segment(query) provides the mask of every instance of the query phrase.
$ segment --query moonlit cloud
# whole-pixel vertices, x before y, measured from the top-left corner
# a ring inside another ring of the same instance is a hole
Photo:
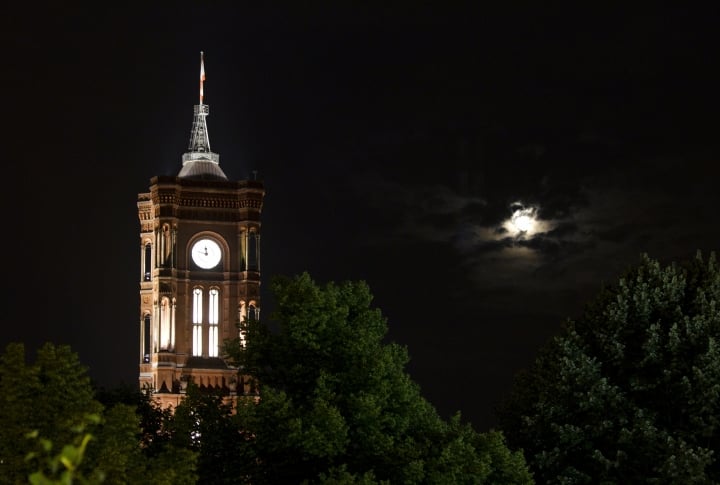
[[[599,289],[601,282],[614,282],[623,270],[635,263],[642,251],[659,258],[674,255],[675,247],[685,245],[694,238],[701,240],[707,236],[698,233],[700,226],[687,217],[688,206],[692,206],[692,194],[687,194],[678,208],[678,195],[664,186],[648,184],[644,173],[651,164],[644,162],[621,177],[614,176],[611,169],[602,178],[589,172],[573,180],[567,178],[555,183],[547,176],[538,185],[537,193],[501,205],[480,194],[461,194],[446,185],[421,185],[388,181],[376,172],[364,176],[362,186],[370,183],[392,197],[389,205],[387,195],[383,195],[383,209],[396,223],[392,230],[382,235],[385,241],[393,238],[399,245],[404,241],[423,241],[436,244],[446,244],[460,259],[464,271],[478,292],[493,291],[493,304],[500,306],[513,303],[511,295],[524,294],[528,305],[533,301],[541,308],[553,306],[541,300],[569,292],[591,294]],[[712,182],[705,179],[694,184],[698,193],[707,193]],[[696,212],[712,219],[712,208],[699,205]],[[677,168],[667,161],[661,166],[665,171]]]

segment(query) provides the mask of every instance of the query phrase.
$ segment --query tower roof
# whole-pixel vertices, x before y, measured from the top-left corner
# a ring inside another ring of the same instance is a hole
[[[209,114],[209,106],[203,103],[204,99],[204,88],[205,74],[203,52],[201,52],[200,75],[200,93],[199,104],[194,106],[194,116],[188,151],[182,155],[182,167],[178,176],[184,178],[218,180],[229,180],[219,165],[219,154],[211,152],[206,118]]]

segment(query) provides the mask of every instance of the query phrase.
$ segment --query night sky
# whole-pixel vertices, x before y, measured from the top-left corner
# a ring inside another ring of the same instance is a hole
[[[100,385],[137,384],[139,257],[137,194],[148,190],[151,176],[177,174],[187,147],[198,90],[200,50],[205,52],[207,120],[212,149],[230,180],[257,176],[267,187],[262,219],[263,316],[273,309],[267,283],[274,275],[307,272],[318,282],[365,279],[389,323],[388,339],[407,346],[411,359],[408,371],[443,417],[459,411],[482,432],[496,425],[492,409],[510,389],[514,373],[531,364],[540,346],[607,284],[611,284],[645,252],[666,263],[720,250],[717,49],[716,12],[692,9],[580,7],[573,3],[516,7],[451,7],[424,2],[390,8],[306,6],[299,8],[222,7],[198,2],[182,8],[67,8],[4,11],[1,22],[4,121],[2,135],[4,299],[0,344],[22,340],[31,349],[45,341],[70,344]],[[520,210],[536,219],[535,227],[516,234],[509,219]]]

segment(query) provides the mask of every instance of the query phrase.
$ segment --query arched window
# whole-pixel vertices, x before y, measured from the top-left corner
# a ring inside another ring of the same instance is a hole
[[[192,339],[193,337],[192,352],[193,356],[202,356],[202,324],[203,302],[203,298],[202,289],[196,287],[193,291],[193,314]]]
[[[172,244],[170,227],[168,224],[164,224],[162,228],[162,238],[161,242],[162,260],[162,266],[166,267],[170,265],[170,258],[172,250]]]
[[[239,331],[238,336],[240,340],[241,345],[245,347],[246,341],[246,337],[247,333],[246,329],[247,307],[245,301],[240,301],[238,308],[237,322],[239,325]]]
[[[218,319],[219,311],[219,290],[213,287],[209,292],[208,318],[209,324],[209,338],[208,336],[209,354],[210,357],[217,357],[219,352],[219,342],[218,329],[219,317]]]
[[[146,314],[143,319],[143,323],[142,334],[143,338],[142,347],[143,351],[142,360],[143,363],[150,363],[150,336],[151,318],[149,314]]]
[[[247,320],[250,322],[257,321],[259,320],[259,308],[257,307],[256,306],[254,302],[251,302],[248,308],[247,316]]]
[[[171,350],[171,319],[170,300],[166,297],[161,298],[160,317],[160,350]]]
[[[260,235],[253,231],[248,234],[248,270],[255,271],[259,271],[259,261],[260,253],[259,255],[260,247],[259,249],[260,241]]]
[[[152,269],[151,263],[152,261],[152,248],[149,242],[144,246],[144,263],[143,267],[144,275],[144,281],[151,281]]]

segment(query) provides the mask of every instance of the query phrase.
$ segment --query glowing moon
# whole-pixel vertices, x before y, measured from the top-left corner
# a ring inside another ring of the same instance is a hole
[[[503,225],[508,232],[514,236],[521,237],[530,236],[539,232],[543,232],[544,224],[536,218],[537,211],[537,207],[524,207],[519,203],[515,203],[511,206],[512,214]]]
[[[535,226],[535,220],[531,214],[527,213],[529,209],[524,209],[515,211],[511,218],[511,224],[516,228],[517,232],[521,232],[523,233],[530,232]]]

